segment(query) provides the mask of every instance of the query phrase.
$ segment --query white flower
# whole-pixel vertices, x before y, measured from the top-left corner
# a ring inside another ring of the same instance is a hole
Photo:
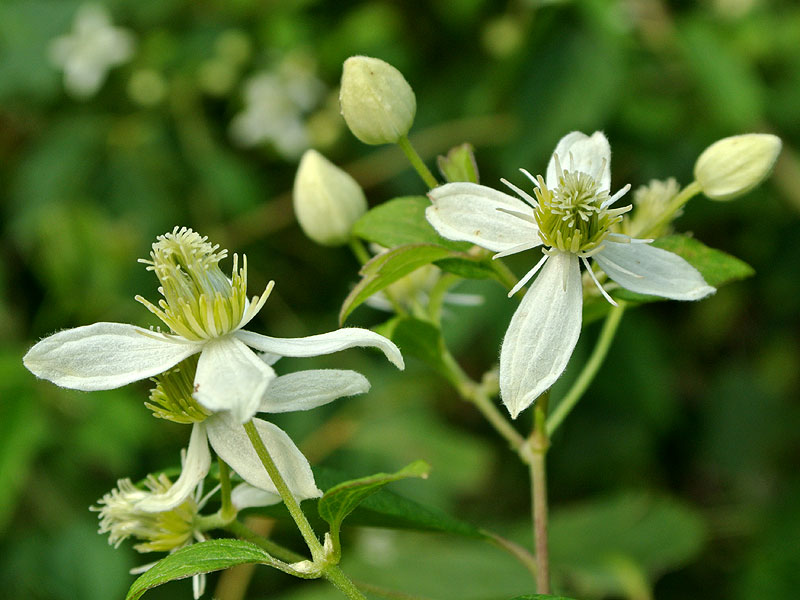
[[[271,142],[279,154],[290,159],[298,157],[309,147],[311,142],[303,116],[316,106],[325,91],[325,85],[314,75],[313,67],[299,57],[289,57],[282,63],[277,71],[264,71],[253,76],[244,84],[244,109],[233,118],[230,127],[230,134],[234,141],[244,147],[255,146],[264,142]]]
[[[183,423],[194,423],[181,474],[174,485],[158,494],[151,494],[135,503],[139,511],[162,512],[182,504],[192,491],[207,475],[211,460],[209,443],[220,457],[247,482],[234,489],[233,502],[237,509],[273,504],[282,501],[278,490],[267,474],[243,427],[226,412],[209,414],[199,410],[192,397],[192,372],[195,361],[191,359],[154,379],[157,385],[153,391],[148,406],[160,417]],[[364,393],[369,390],[369,382],[359,373],[347,370],[307,370],[272,378],[257,408],[258,412],[275,413],[306,410],[320,406],[341,397]],[[286,433],[272,423],[254,418],[255,427],[292,494],[298,501],[321,496],[322,492],[317,488],[309,463]]]
[[[631,207],[611,208],[629,190],[628,185],[610,197],[610,146],[601,131],[590,136],[574,131],[560,140],[548,165],[546,178],[532,176],[523,170],[535,185],[533,196],[504,180],[524,201],[487,187],[469,183],[452,183],[436,188],[429,194],[433,204],[426,211],[426,218],[440,234],[449,239],[468,241],[497,252],[496,258],[541,246],[544,255],[510,292],[510,297],[541,270],[513,316],[503,342],[500,357],[500,384],[502,400],[514,418],[557,380],[565,368],[580,335],[583,297],[580,270],[581,261],[604,296],[614,303],[599,283],[588,261],[590,257],[615,283],[635,292],[681,300],[697,300],[714,292],[698,271],[677,255],[648,245],[651,240],[639,240],[610,230]]]
[[[247,273],[246,256],[240,270],[236,254],[230,279],[223,274],[217,263],[228,254],[188,228],[176,229],[160,237],[153,247],[148,268],[156,273],[161,283],[159,307],[138,296],[138,300],[166,324],[172,333],[149,330],[127,324],[103,322],[59,332],[40,341],[23,358],[24,365],[36,375],[63,387],[85,391],[111,389],[164,372],[186,358],[199,353],[192,397],[210,412],[230,411],[229,418],[238,424],[248,421],[259,409],[268,386],[275,377],[274,370],[251,349],[266,353],[271,364],[281,356],[308,357],[331,353],[357,346],[373,346],[379,348],[393,364],[402,369],[404,365],[400,351],[392,342],[375,332],[358,328],[347,328],[303,338],[273,338],[243,329],[263,306],[272,287],[272,281],[261,296],[247,300]]]
[[[173,485],[165,474],[157,476],[150,475],[144,480],[145,490],[135,486],[130,479],[118,480],[118,487],[103,496],[91,510],[99,513],[100,526],[98,534],[109,533],[109,543],[116,548],[127,538],[133,537],[141,541],[133,547],[139,552],[172,552],[190,545],[196,541],[201,542],[208,538],[196,526],[196,518],[211,496],[217,491],[218,487],[203,497],[202,482],[194,488],[193,493],[187,494],[179,504],[161,512],[143,511],[139,504],[150,497],[166,493]],[[196,600],[204,593],[206,585],[206,574],[193,575],[193,595]],[[155,562],[131,569],[131,574],[143,573],[154,566]]]
[[[52,62],[64,70],[65,88],[75,96],[81,98],[90,97],[98,91],[110,69],[129,60],[134,51],[134,38],[129,31],[113,26],[107,11],[104,6],[97,4],[85,4],[80,7],[75,16],[72,33],[59,37],[52,41],[49,49]]]

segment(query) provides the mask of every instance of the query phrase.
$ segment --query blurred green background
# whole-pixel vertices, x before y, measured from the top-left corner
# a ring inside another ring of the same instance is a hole
[[[627,314],[603,371],[553,442],[549,463],[556,587],[580,598],[796,599],[800,583],[799,371],[800,52],[800,6],[792,0],[591,0],[571,2],[462,0],[396,1],[114,0],[105,5],[116,39],[134,45],[92,85],[92,59],[78,65],[84,85],[65,82],[55,39],[72,33],[80,4],[71,0],[4,0],[0,5],[0,579],[7,597],[56,600],[121,598],[132,579],[126,571],[152,557],[108,546],[88,508],[123,476],[135,478],[176,463],[189,431],[152,418],[143,406],[148,384],[89,394],[61,390],[24,371],[20,359],[32,342],[56,330],[102,321],[156,324],[133,295],[156,299],[156,281],[135,259],[147,256],[154,236],[184,224],[249,257],[252,294],[274,278],[277,287],[252,329],[290,338],[335,329],[339,305],[356,279],[357,263],[346,249],[325,249],[307,240],[294,221],[289,194],[299,153],[311,145],[356,176],[374,205],[395,196],[422,193],[424,188],[396,149],[362,146],[345,129],[335,101],[342,60],[355,53],[379,57],[400,68],[417,93],[418,111],[411,138],[428,161],[463,140],[475,144],[483,184],[495,186],[522,166],[539,173],[558,139],[568,131],[603,129],[613,145],[613,188],[673,176],[686,185],[698,153],[720,137],[754,131],[775,132],[785,145],[771,180],[730,204],[693,199],[676,228],[749,262],[757,274],[699,303],[660,303]],[[360,369],[372,381],[372,392],[310,413],[276,418],[316,463],[342,468],[356,475],[392,470],[420,457],[433,464],[431,479],[394,485],[399,492],[529,544],[527,475],[480,417],[425,366],[412,360],[402,375],[371,353],[351,351],[328,358],[280,361],[279,372],[324,366]],[[501,599],[533,591],[527,573],[506,555],[488,545],[442,536],[349,528],[344,569],[355,577],[431,598]],[[456,355],[474,377],[492,365],[514,306],[498,285],[480,281],[460,288],[486,296],[483,308],[453,308],[443,327]],[[336,591],[262,570],[256,572],[247,598],[329,598]],[[190,597],[190,584],[181,581],[147,594],[154,598]],[[585,330],[566,379],[590,350],[598,324]],[[364,306],[354,314],[353,324],[372,327],[386,317]]]

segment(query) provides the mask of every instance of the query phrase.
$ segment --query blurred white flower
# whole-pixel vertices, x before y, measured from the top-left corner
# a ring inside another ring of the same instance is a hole
[[[83,4],[76,13],[71,33],[57,38],[52,41],[49,48],[49,55],[53,64],[64,71],[64,83],[68,92],[79,98],[87,98],[93,95],[99,90],[111,68],[129,60],[133,54],[135,44],[133,36],[128,30],[113,26],[109,14],[104,6],[95,4]]]
[[[264,143],[271,143],[279,154],[288,159],[297,158],[310,147],[310,136],[304,118],[322,100],[326,86],[315,76],[313,65],[299,58],[289,57],[276,70],[260,72],[248,79],[244,85],[244,108],[233,119],[230,125],[230,135],[237,144],[249,148]]]

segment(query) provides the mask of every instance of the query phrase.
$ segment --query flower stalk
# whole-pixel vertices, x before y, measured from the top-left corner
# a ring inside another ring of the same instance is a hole
[[[545,392],[538,400],[534,406],[534,429],[529,439],[529,446],[531,454],[530,467],[534,543],[537,568],[537,593],[544,594],[550,594],[550,583],[548,537],[548,517],[546,467],[546,456],[549,445],[549,439],[546,426],[547,409],[549,397],[549,392]]]
[[[406,134],[398,139],[397,143],[421,178],[430,189],[436,188],[439,184],[435,177],[425,164],[417,152],[412,145]]]

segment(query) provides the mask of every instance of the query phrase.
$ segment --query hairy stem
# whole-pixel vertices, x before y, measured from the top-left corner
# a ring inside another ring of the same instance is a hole
[[[397,143],[421,178],[428,187],[430,189],[437,187],[439,183],[425,164],[410,142],[407,136],[402,136]]]
[[[324,557],[324,550],[300,506],[279,471],[257,431],[252,420],[244,424],[244,428],[259,458],[273,483],[306,542],[315,562],[322,561]]]

